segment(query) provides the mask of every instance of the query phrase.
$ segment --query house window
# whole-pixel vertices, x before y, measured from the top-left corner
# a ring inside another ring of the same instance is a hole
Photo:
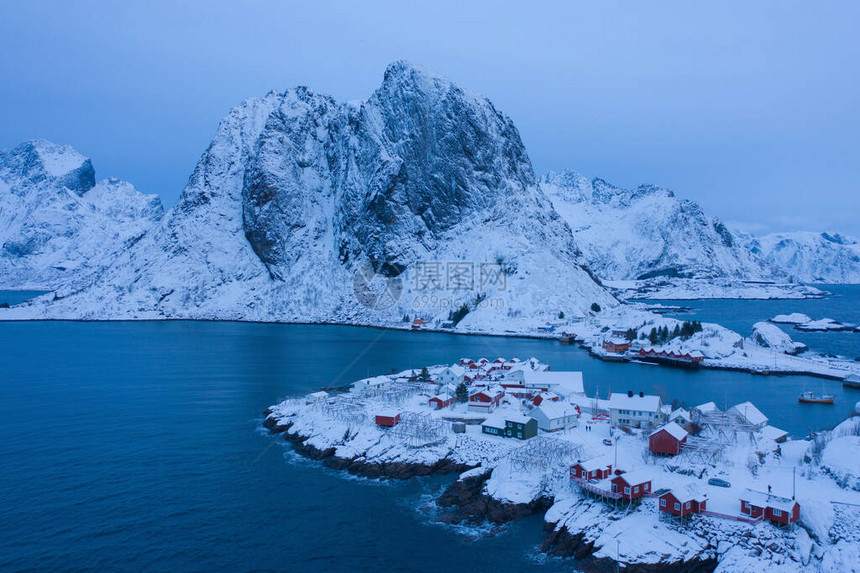
[[[780,517],[782,512],[780,510],[776,509],[774,509],[773,512],[773,516],[776,517]]]
[[[685,505],[685,509],[689,509],[691,505],[691,503],[690,502],[686,502]]]
[[[628,487],[624,487],[624,494],[630,494],[630,488]]]
[[[674,502],[674,509],[676,510],[680,510],[680,503],[676,502],[675,504]]]
[[[662,507],[666,507],[666,499],[661,499],[660,502],[660,506]]]
[[[644,491],[648,492],[650,488],[650,484],[648,483],[647,482],[644,486]]]
[[[633,489],[633,494],[638,493],[639,489],[639,486],[635,486]]]

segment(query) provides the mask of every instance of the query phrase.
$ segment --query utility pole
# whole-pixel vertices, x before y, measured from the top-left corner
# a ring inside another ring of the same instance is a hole
[[[792,496],[792,500],[795,500],[796,492],[796,467],[793,467],[792,470],[793,475]]]
[[[617,437],[615,441],[614,461],[614,466],[616,470],[618,469],[617,460],[617,448],[618,442]]]
[[[620,570],[620,542],[621,541],[616,538],[616,573]]]

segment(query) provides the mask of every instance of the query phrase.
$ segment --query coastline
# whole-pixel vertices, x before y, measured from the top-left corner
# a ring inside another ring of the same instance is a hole
[[[205,318],[173,318],[169,317],[155,318],[89,319],[47,318],[9,318],[0,313],[0,323],[57,322],[86,323],[190,322],[256,324],[266,325],[327,326],[353,327],[387,331],[444,334],[449,335],[534,340],[561,341],[559,335],[554,333],[516,332],[501,332],[466,330],[461,331],[428,327],[423,327],[419,330],[412,329],[408,324],[401,325],[383,325],[343,322],[257,320]],[[844,379],[850,372],[843,375],[823,372],[812,368],[808,370],[794,369],[774,369],[765,363],[753,366],[714,364],[712,359],[706,359],[699,368],[743,372],[758,375],[789,376],[809,376],[838,381]],[[634,362],[628,359],[608,359],[593,351],[594,347],[590,346],[581,338],[576,338],[576,345],[580,350],[584,350],[594,359],[621,363],[626,362]],[[848,365],[854,362],[849,357],[838,359]],[[673,368],[659,363],[660,367]]]

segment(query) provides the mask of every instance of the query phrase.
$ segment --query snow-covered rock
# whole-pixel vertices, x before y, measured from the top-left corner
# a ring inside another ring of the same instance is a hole
[[[851,489],[860,490],[860,436],[854,435],[847,435],[833,438],[825,447],[822,454],[821,466],[829,472],[838,482]]]
[[[743,242],[751,252],[770,264],[780,269],[794,280],[809,283],[860,283],[860,242],[851,237],[836,233],[795,232],[771,234],[759,237],[742,236]]]
[[[164,213],[157,195],[143,195],[128,183],[113,179],[96,182],[93,164],[69,146],[58,145],[42,140],[25,142],[11,150],[0,150],[0,289],[18,289],[51,290],[72,280],[79,284],[86,284],[122,250],[126,249],[141,237]]]
[[[758,279],[779,276],[769,265],[747,250],[741,241],[720,221],[706,215],[697,203],[676,198],[672,191],[651,185],[643,185],[631,190],[616,187],[600,179],[589,180],[581,174],[566,170],[559,173],[549,173],[541,181],[541,185],[556,209],[572,229],[589,267],[602,279],[614,280],[662,278],[703,278],[726,277],[737,279]]]
[[[830,318],[823,318],[821,319],[815,320],[795,325],[798,330],[809,331],[843,331],[855,329],[857,325],[844,323],[835,320]]]
[[[777,315],[770,319],[770,322],[781,324],[801,324],[811,322],[812,320],[809,316],[802,313],[791,313],[789,314],[783,314]]]
[[[768,322],[758,322],[753,325],[750,338],[754,343],[763,348],[767,348],[787,354],[795,354],[807,348],[805,344],[793,341],[790,336],[775,325]]]
[[[582,268],[572,233],[537,186],[532,167],[514,124],[486,99],[466,91],[441,76],[401,61],[388,66],[381,87],[365,102],[343,104],[303,87],[246,100],[224,117],[211,144],[201,158],[178,202],[157,226],[119,256],[102,280],[87,289],[61,291],[59,301],[44,300],[4,313],[5,318],[57,317],[114,319],[175,317],[400,325],[405,314],[421,317],[438,327],[462,303],[473,309],[461,325],[472,330],[499,330],[501,324],[544,324],[561,312],[583,316],[593,302],[610,309],[619,303]],[[454,290],[449,281],[440,292],[419,288],[418,268],[423,261],[442,263],[441,281],[451,277],[449,263],[465,263],[472,274]],[[400,299],[373,309],[359,302],[353,291],[356,272],[369,268],[370,287]],[[483,264],[498,280],[484,285]]]

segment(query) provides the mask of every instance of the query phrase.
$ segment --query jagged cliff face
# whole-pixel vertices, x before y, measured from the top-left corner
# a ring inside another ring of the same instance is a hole
[[[771,234],[760,237],[743,236],[742,239],[751,252],[761,257],[769,263],[781,269],[795,281],[811,283],[860,283],[860,242],[844,235],[833,233],[796,232]]]
[[[274,277],[283,278],[299,256],[298,247],[309,241],[330,241],[342,263],[365,257],[407,267],[417,256],[434,250],[447,239],[445,234],[478,212],[488,213],[501,206],[509,193],[522,194],[535,183],[532,168],[512,121],[494,109],[490,101],[467,93],[446,79],[400,62],[388,68],[382,86],[361,105],[340,105],[303,87],[286,93],[266,123],[245,174],[243,189],[244,228],[249,242]]]
[[[69,146],[61,146],[45,141],[30,141],[10,150],[0,151],[0,289],[53,289],[66,282],[91,280],[116,253],[134,242],[161,217],[163,210],[158,196],[140,194],[130,184],[113,179],[96,182],[94,169],[90,160],[82,156]]]
[[[591,181],[577,173],[566,171],[557,174],[551,173],[543,178],[541,185],[556,209],[570,226],[588,264],[597,275],[608,280],[642,279],[661,276],[670,277],[701,278],[727,277],[741,279],[776,278],[780,273],[745,248],[742,242],[718,220],[707,216],[697,203],[678,199],[667,189],[644,185],[632,190],[617,188],[599,179]]]
[[[486,99],[464,91],[446,79],[400,61],[388,67],[381,87],[366,102],[343,104],[303,87],[244,101],[225,117],[176,205],[153,230],[119,258],[98,285],[79,293],[59,292],[61,300],[44,306],[43,312],[58,315],[75,312],[90,317],[148,317],[157,316],[383,324],[401,320],[404,314],[446,320],[451,306],[416,307],[410,271],[418,261],[503,262],[507,273],[503,306],[471,312],[461,325],[497,328],[506,319],[531,319],[585,311],[593,302],[611,306],[618,303],[580,267],[577,249],[569,230],[536,185],[531,166],[514,125]],[[383,314],[361,307],[353,293],[353,272],[369,263],[390,273],[405,269],[403,298]],[[474,287],[438,293],[466,303],[482,292],[476,279]]]

